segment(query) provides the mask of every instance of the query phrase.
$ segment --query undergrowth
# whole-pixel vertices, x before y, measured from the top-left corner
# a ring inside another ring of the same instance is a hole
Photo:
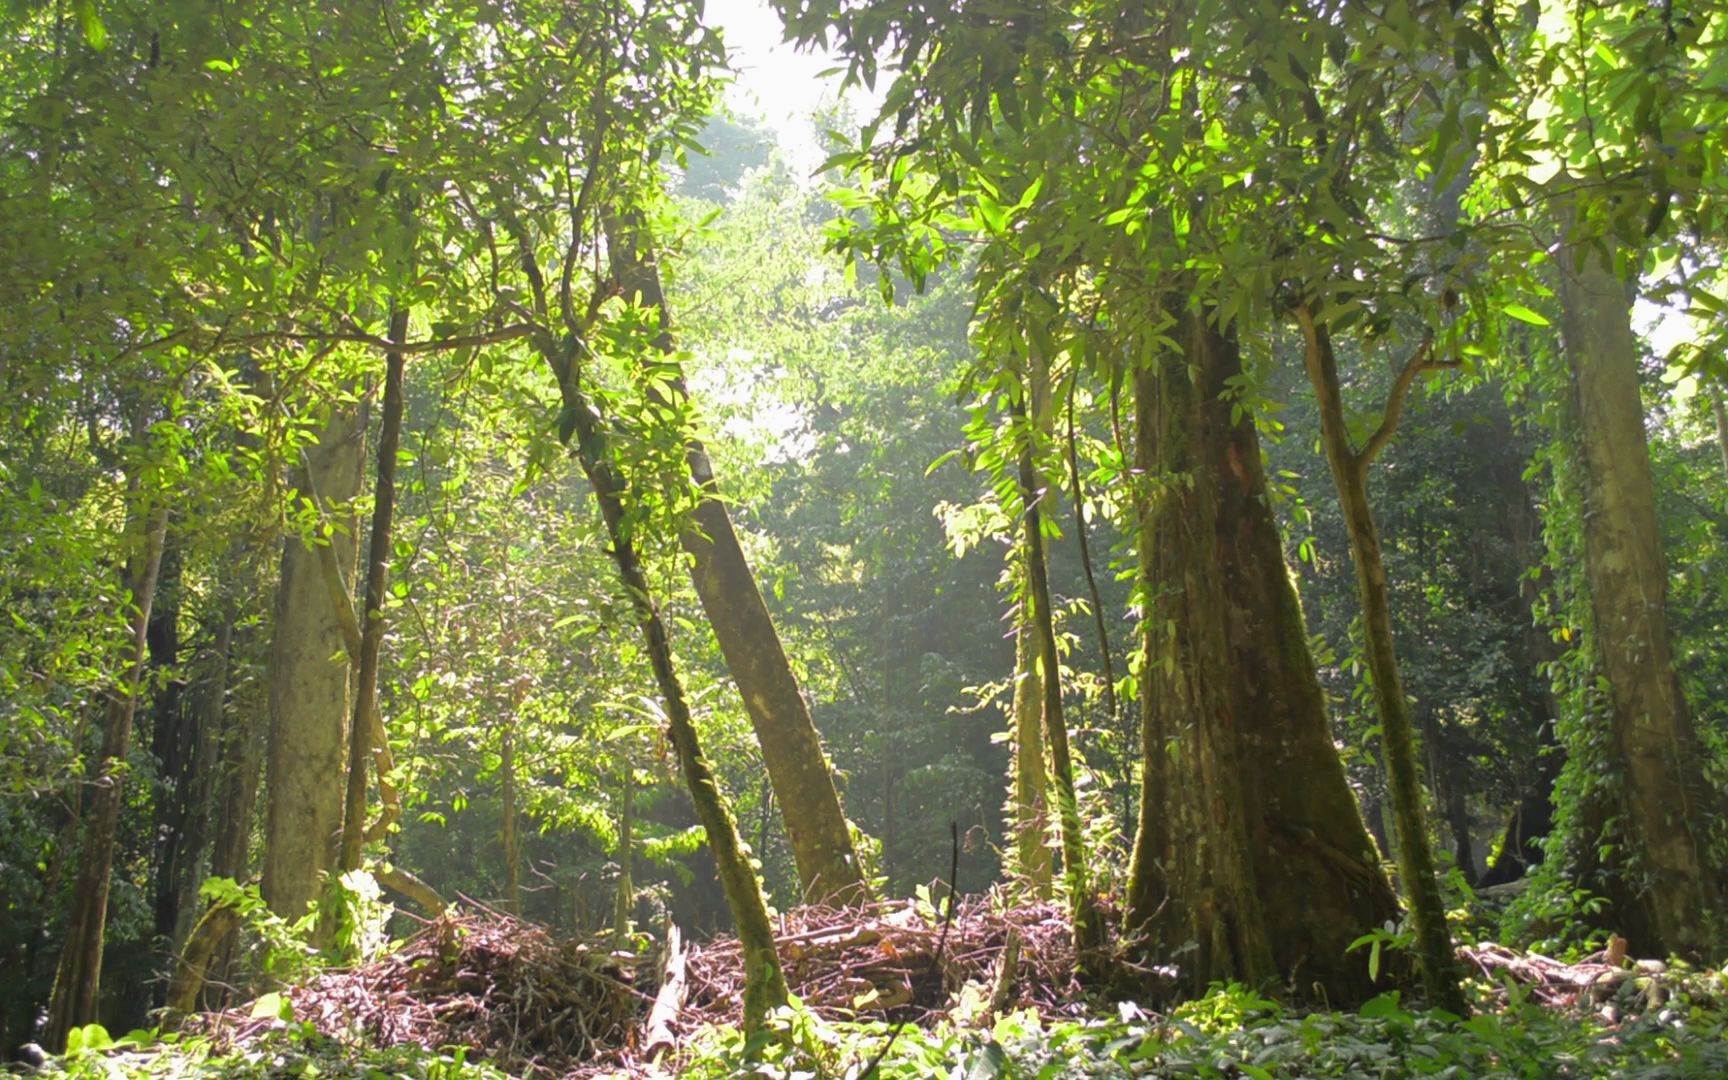
[[[1049,1020],[1027,1010],[1003,1016],[987,1027],[906,1028],[898,1035],[876,1074],[883,1079],[948,1076],[954,1080],[1053,1080],[1060,1077],[1194,1077],[1198,1078],[1377,1077],[1560,1078],[1585,1077],[1713,1078],[1728,1075],[1728,1022],[1718,973],[1707,973],[1671,995],[1662,1007],[1611,1024],[1579,1010],[1553,1009],[1517,998],[1490,1002],[1488,987],[1478,984],[1483,1010],[1463,1021],[1443,1013],[1407,1008],[1396,992],[1382,995],[1354,1012],[1299,1013],[1282,1008],[1239,986],[1222,987],[1161,1017],[1124,1003],[1091,1016]],[[290,1019],[259,1041],[240,1049],[219,1049],[204,1038],[157,1038],[141,1032],[114,1043],[97,1027],[79,1032],[75,1048],[40,1071],[67,1080],[119,1080],[150,1077],[237,1077],[243,1080],[336,1076],[386,1080],[505,1080],[507,1074],[462,1054],[405,1048],[379,1050],[331,1040]],[[883,1023],[836,1025],[795,1007],[779,1014],[775,1035],[748,1046],[734,1028],[712,1029],[657,1073],[707,1080],[754,1077],[794,1080],[856,1079],[891,1034]]]

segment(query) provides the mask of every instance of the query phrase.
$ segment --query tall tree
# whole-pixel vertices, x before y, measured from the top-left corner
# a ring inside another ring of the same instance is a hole
[[[691,559],[691,577],[751,719],[794,854],[805,899],[811,902],[851,902],[866,899],[868,889],[826,757],[803,695],[728,514],[705,445],[693,435],[687,442],[690,474],[703,493],[680,540]],[[669,395],[688,397],[684,376],[675,354],[670,315],[652,248],[641,214],[623,218],[607,216],[608,248],[616,280],[626,300],[651,314],[657,325],[654,346],[660,358],[648,364],[643,376],[651,394],[664,400]]]
[[[321,874],[337,866],[347,770],[352,681],[339,611],[346,603],[358,552],[358,532],[353,507],[364,473],[364,414],[357,404],[337,401],[326,405],[316,441],[306,447],[292,487],[316,524],[310,536],[293,530],[284,540],[276,598],[269,675],[269,727],[266,778],[267,791],[262,893],[272,910],[290,920],[302,917],[319,894]]]
[[[1667,575],[1658,525],[1638,377],[1638,348],[1631,326],[1631,289],[1616,270],[1616,244],[1593,232],[1569,199],[1560,203],[1559,224],[1565,237],[1559,267],[1564,354],[1571,375],[1574,436],[1582,466],[1585,572],[1593,621],[1591,638],[1607,682],[1613,743],[1623,767],[1623,805],[1637,863],[1630,895],[1618,898],[1622,905],[1648,906],[1655,940],[1633,942],[1641,949],[1704,959],[1720,944],[1728,911],[1728,880],[1712,851],[1712,831],[1722,812],[1721,797],[1704,775],[1705,757],[1675,668],[1665,604]]]
[[[64,1048],[69,1031],[96,1018],[110,889],[120,815],[125,793],[126,762],[148,651],[146,640],[151,608],[158,582],[167,525],[167,511],[160,495],[136,472],[128,483],[124,586],[130,639],[115,655],[120,671],[104,708],[100,751],[91,774],[91,792],[84,809],[74,898],[44,1030],[44,1044],[57,1051]]]

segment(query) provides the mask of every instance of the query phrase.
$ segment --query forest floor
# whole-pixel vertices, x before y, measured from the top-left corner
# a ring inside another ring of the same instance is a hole
[[[1161,1013],[1088,995],[1075,981],[1066,919],[1055,905],[1003,907],[972,896],[944,920],[922,900],[847,909],[806,908],[780,915],[776,938],[796,1005],[779,1019],[779,1039],[747,1047],[735,1028],[742,991],[742,960],[732,939],[635,951],[614,948],[611,938],[569,939],[493,911],[472,908],[446,913],[386,954],[351,970],[330,970],[234,1010],[196,1015],[170,1036],[140,1033],[117,1042],[91,1030],[43,1071],[81,1077],[172,1076],[349,1076],[438,1080],[680,1076],[860,1077],[886,1044],[880,1077],[952,1076],[957,1080],[1081,1076],[1295,1077],[1299,1076],[1728,1077],[1728,984],[1723,974],[1598,954],[1574,964],[1493,944],[1463,948],[1478,1012],[1467,1020],[1408,1007],[1393,990],[1353,1012],[1292,1012],[1234,985]]]

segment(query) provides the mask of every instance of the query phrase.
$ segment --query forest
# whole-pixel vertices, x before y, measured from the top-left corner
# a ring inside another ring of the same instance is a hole
[[[1728,1076],[1728,13],[1724,0],[531,0],[9,0],[0,17],[0,1071],[69,1077],[842,1078]],[[791,125],[739,104],[741,11],[824,74],[776,84]]]

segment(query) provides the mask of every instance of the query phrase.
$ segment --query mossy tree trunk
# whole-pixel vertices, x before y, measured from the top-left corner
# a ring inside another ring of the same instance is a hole
[[[1380,424],[1360,450],[1352,444],[1345,416],[1334,349],[1326,325],[1316,321],[1306,306],[1295,309],[1305,340],[1305,367],[1318,400],[1322,442],[1338,494],[1356,574],[1367,664],[1380,722],[1384,762],[1388,774],[1399,874],[1416,938],[1416,958],[1428,1000],[1460,1016],[1469,1011],[1460,986],[1456,956],[1447,925],[1423,803],[1414,727],[1396,655],[1387,573],[1367,491],[1367,475],[1374,458],[1394,434],[1410,384],[1419,373],[1432,367],[1425,344],[1400,372]]]
[[[1181,355],[1135,371],[1135,434],[1140,518],[1142,797],[1128,891],[1128,927],[1156,959],[1178,964],[1182,989],[1199,994],[1214,980],[1275,981],[1299,998],[1345,1008],[1375,993],[1362,955],[1345,953],[1353,939],[1397,916],[1397,904],[1344,776],[1270,504],[1254,425],[1223,396],[1241,369],[1237,346],[1203,314],[1182,309],[1167,334],[1181,343]]]
[[[806,901],[852,903],[866,898],[868,889],[819,735],[726,509],[704,444],[693,436],[687,440],[687,457],[692,476],[704,494],[680,540],[691,557],[691,576],[729,670],[740,691],[780,807]],[[660,359],[647,374],[650,395],[661,385],[680,399],[688,398],[682,372],[673,357],[670,317],[655,260],[639,218],[606,216],[605,223],[611,267],[625,298],[656,315],[659,331],[654,342]]]
[[[657,608],[633,538],[640,533],[629,520],[625,506],[626,479],[619,472],[602,418],[593,411],[576,383],[578,368],[574,356],[553,354],[579,461],[593,488],[611,544],[610,551],[637,617],[666,714],[667,733],[713,854],[745,962],[744,1025],[747,1033],[759,1031],[770,1011],[786,1004],[789,999],[761,887],[744,849],[731,809],[700,743],[683,687],[677,674],[670,640]],[[552,348],[552,342],[542,342],[542,351]]]
[[[270,658],[266,817],[262,893],[274,913],[291,920],[301,917],[318,897],[320,875],[337,864],[344,807],[351,687],[348,647],[334,599],[325,561],[331,557],[342,581],[350,580],[358,550],[352,508],[364,470],[364,417],[358,406],[334,404],[315,445],[308,448],[294,485],[301,498],[311,500],[333,529],[328,539],[309,542],[296,535],[285,539]],[[322,555],[312,544],[329,544]]]
[[[1050,807],[1050,768],[1043,727],[1046,696],[1043,661],[1045,636],[1050,632],[1050,619],[1036,617],[1031,584],[1034,563],[1044,565],[1042,529],[1023,529],[1018,547],[1019,599],[1016,615],[1016,647],[1013,695],[1011,827],[1015,836],[1015,868],[1037,898],[1047,899],[1053,894],[1055,858],[1049,843]],[[1044,432],[1050,419],[1050,381],[1047,362],[1035,356],[1029,364],[1028,390],[1031,401],[1032,431]]]
[[[1613,242],[1568,234],[1559,258],[1563,340],[1572,389],[1572,419],[1582,474],[1584,565],[1593,623],[1591,638],[1608,687],[1614,749],[1630,854],[1629,879],[1614,899],[1619,906],[1642,905],[1649,918],[1627,917],[1627,926],[1646,924],[1654,931],[1653,940],[1632,940],[1632,948],[1644,954],[1676,953],[1698,962],[1717,958],[1724,919],[1725,882],[1722,862],[1711,855],[1712,829],[1721,819],[1721,798],[1704,776],[1705,755],[1675,669],[1666,610],[1666,579],[1639,385],[1637,343],[1630,324],[1631,292],[1616,270]],[[1561,227],[1573,234],[1579,226],[1572,205],[1561,204]]]
[[[146,636],[163,553],[167,523],[166,507],[143,505],[149,497],[134,476],[128,487],[128,499],[134,507],[126,532],[131,547],[123,581],[129,596],[129,640],[117,653],[117,664],[124,669],[107,695],[100,748],[83,811],[78,868],[64,941],[50,1000],[43,1042],[50,1051],[63,1051],[70,1030],[96,1020],[109,894],[126,778],[126,762],[140,688],[148,655]]]
[[[1025,616],[1038,647],[1035,668],[1041,691],[1042,730],[1049,758],[1049,773],[1054,782],[1063,862],[1063,874],[1077,951],[1097,946],[1102,941],[1090,885],[1076,791],[1074,768],[1068,739],[1044,547],[1040,489],[1033,454],[1033,435],[1023,402],[1015,408],[1026,440],[1018,456],[1018,477],[1021,497],[1025,579],[1023,583]]]

